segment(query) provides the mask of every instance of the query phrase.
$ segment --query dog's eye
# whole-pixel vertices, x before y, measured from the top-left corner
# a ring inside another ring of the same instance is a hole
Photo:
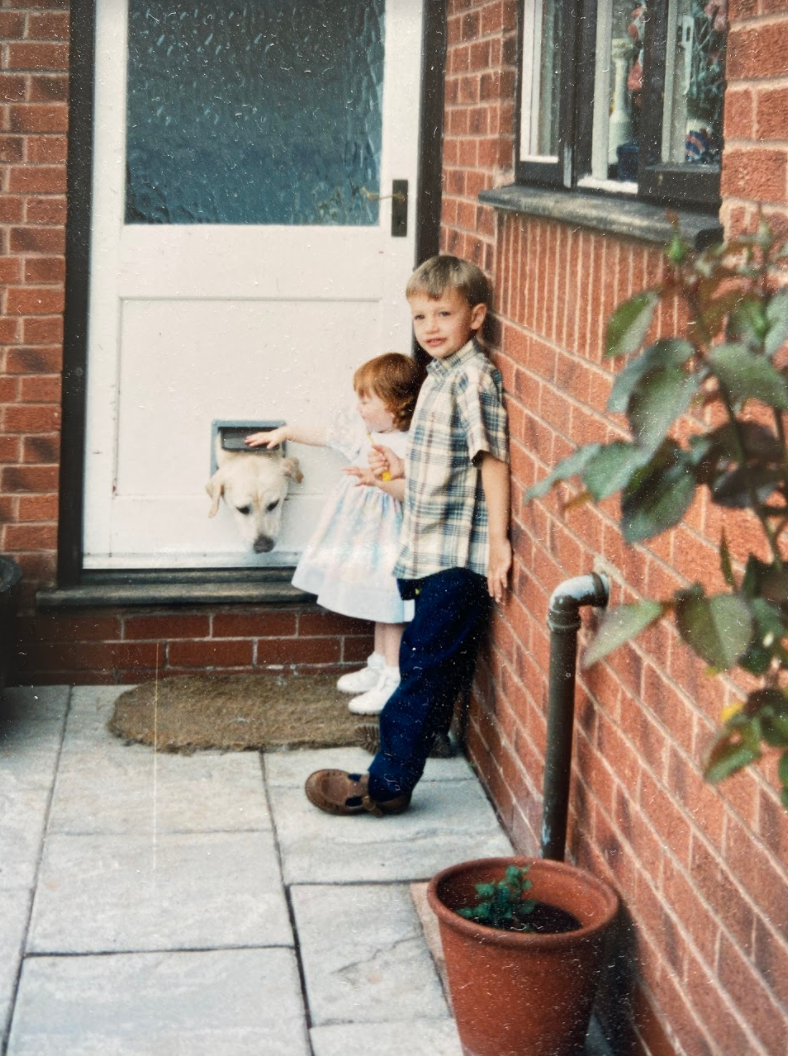
[[[251,505],[246,505],[241,507],[237,507],[237,511],[244,516],[248,515],[251,511]]]
[[[268,512],[272,512],[279,504],[279,500],[276,500],[268,504],[266,508]]]

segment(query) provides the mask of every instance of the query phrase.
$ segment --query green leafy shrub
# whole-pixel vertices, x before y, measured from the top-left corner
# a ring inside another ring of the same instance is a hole
[[[711,501],[729,514],[750,510],[767,561],[749,552],[743,565],[734,566],[723,529],[719,545],[720,568],[728,590],[710,594],[700,581],[664,600],[645,600],[608,610],[583,660],[587,667],[671,612],[683,640],[716,672],[740,668],[761,680],[761,685],[723,715],[723,723],[705,759],[705,776],[715,783],[760,758],[764,747],[780,750],[779,772],[784,806],[788,807],[788,551],[784,537],[788,523],[788,455],[784,418],[788,407],[788,370],[780,355],[788,338],[788,291],[783,284],[788,245],[780,246],[765,223],[757,234],[695,252],[676,234],[667,250],[668,266],[666,280],[621,304],[609,320],[605,355],[629,357],[612,388],[607,408],[626,416],[631,439],[582,446],[526,493],[526,502],[544,495],[557,483],[579,475],[585,488],[577,501],[600,501],[620,492],[620,526],[625,541],[638,544],[679,525],[700,489],[707,489]],[[676,297],[685,304],[688,322],[683,332],[643,346],[658,304]],[[676,423],[686,412],[702,412],[686,439],[677,439]]]

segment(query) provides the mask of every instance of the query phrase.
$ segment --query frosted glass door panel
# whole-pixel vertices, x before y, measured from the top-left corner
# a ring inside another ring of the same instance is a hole
[[[384,0],[195,0],[190,4],[157,0],[128,0],[127,171],[125,222],[140,224],[376,225],[379,211],[384,45]]]

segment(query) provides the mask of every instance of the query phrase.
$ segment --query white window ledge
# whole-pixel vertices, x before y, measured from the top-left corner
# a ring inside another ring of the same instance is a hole
[[[674,229],[667,213],[678,216],[681,233],[697,250],[723,240],[723,228],[715,215],[683,208],[671,208],[631,199],[579,191],[565,191],[533,187],[517,184],[479,192],[479,201],[502,211],[537,216],[614,235],[665,245],[670,241]]]

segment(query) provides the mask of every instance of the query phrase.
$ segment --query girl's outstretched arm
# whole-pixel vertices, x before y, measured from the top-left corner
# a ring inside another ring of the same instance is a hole
[[[250,447],[267,446],[270,450],[284,441],[288,441],[311,446],[326,447],[327,439],[327,429],[322,427],[310,427],[297,424],[287,424],[272,430],[259,432],[248,435],[245,439],[246,445]]]
[[[385,472],[389,473],[391,481],[405,477],[405,462],[388,447],[380,444],[374,444],[368,456],[370,466],[374,475],[381,480]]]
[[[403,501],[405,489],[405,482],[404,478],[387,481],[377,478],[371,469],[355,466],[350,466],[343,469],[344,474],[357,477],[357,486],[375,486],[399,501]]]

